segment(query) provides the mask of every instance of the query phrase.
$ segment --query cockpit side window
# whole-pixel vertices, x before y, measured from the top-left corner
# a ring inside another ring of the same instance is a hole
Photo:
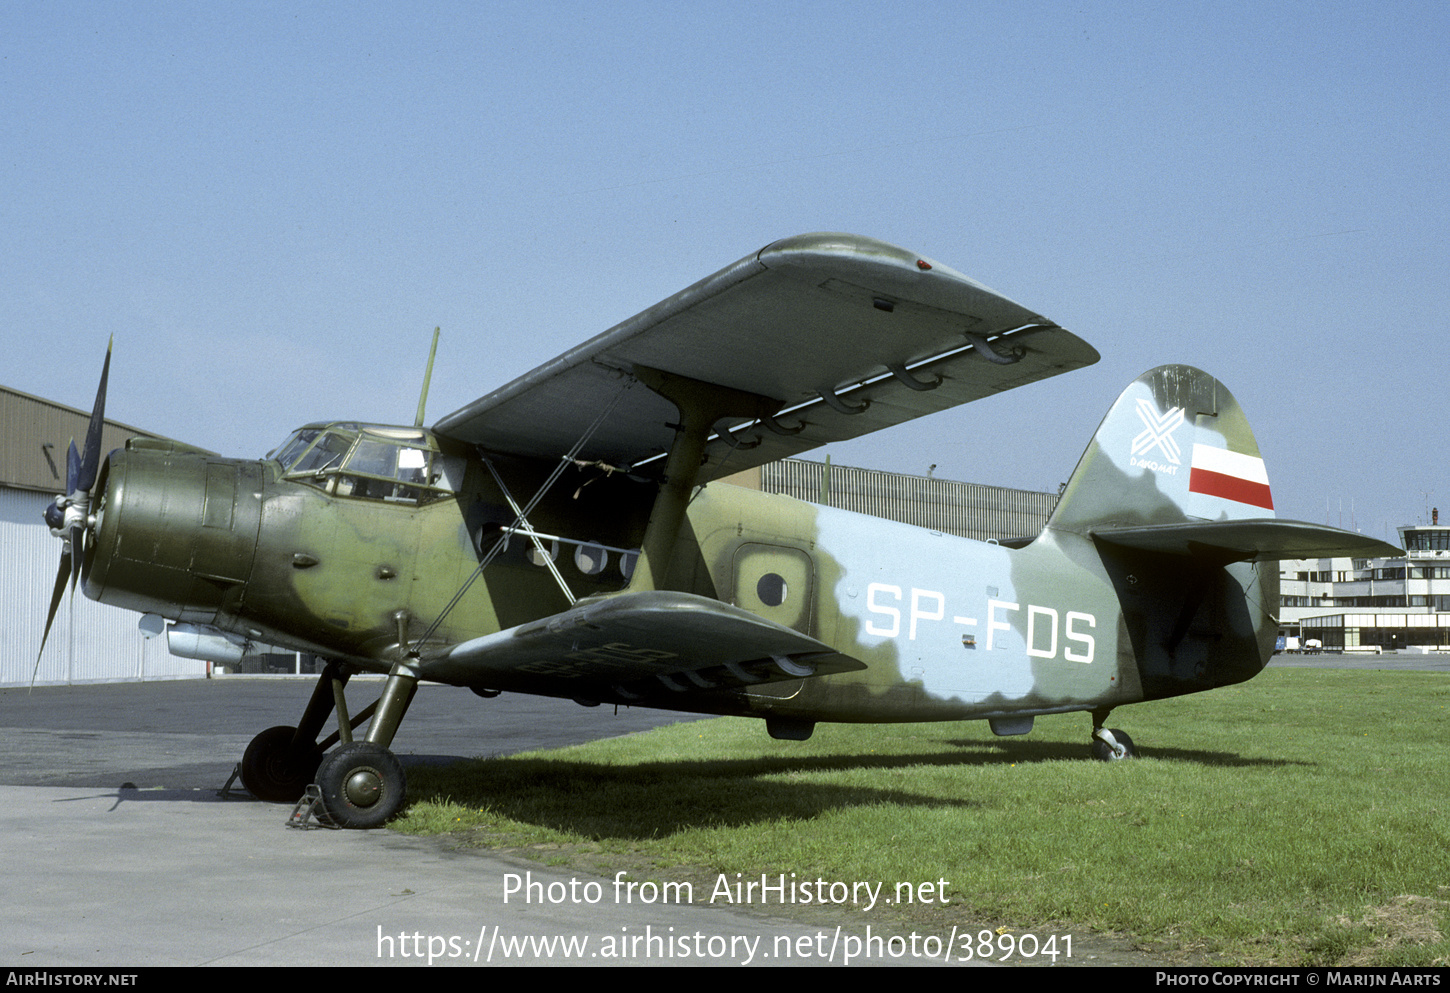
[[[398,456],[400,449],[397,445],[371,439],[365,435],[358,443],[347,464],[349,471],[390,478],[394,477],[398,468]]]
[[[321,432],[316,429],[302,429],[293,433],[278,449],[266,457],[276,459],[284,469],[288,468],[317,437]]]

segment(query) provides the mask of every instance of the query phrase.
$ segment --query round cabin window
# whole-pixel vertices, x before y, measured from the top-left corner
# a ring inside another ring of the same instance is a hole
[[[777,608],[785,602],[787,595],[787,585],[785,580],[781,575],[772,572],[764,574],[757,584],[757,596],[764,605]]]

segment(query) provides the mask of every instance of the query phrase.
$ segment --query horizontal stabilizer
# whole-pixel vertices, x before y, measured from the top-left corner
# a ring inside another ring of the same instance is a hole
[[[542,677],[565,695],[634,699],[674,692],[736,689],[742,686],[864,669],[864,663],[838,653],[820,641],[735,607],[709,598],[677,592],[642,591],[585,603],[551,616],[458,645],[443,656],[424,665],[424,677],[448,683],[505,689]]]
[[[1097,540],[1119,546],[1163,553],[1216,559],[1224,562],[1245,561],[1257,562],[1341,556],[1367,558],[1401,556],[1404,551],[1382,541],[1342,529],[1302,522],[1267,518],[1258,518],[1141,526],[1102,526],[1091,528],[1089,533]]]

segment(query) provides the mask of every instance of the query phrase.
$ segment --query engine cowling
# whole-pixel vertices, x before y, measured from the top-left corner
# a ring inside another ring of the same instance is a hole
[[[94,505],[93,539],[88,543],[82,569],[82,590],[92,599],[128,609],[159,614],[172,620],[211,624],[228,615],[235,616],[241,604],[256,552],[260,525],[264,467],[261,462],[221,458],[162,443],[133,442],[108,458],[96,486],[100,497]]]

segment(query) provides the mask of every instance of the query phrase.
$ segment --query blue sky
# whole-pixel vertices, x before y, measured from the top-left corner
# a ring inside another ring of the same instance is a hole
[[[1257,431],[1280,516],[1340,524],[1382,537],[1450,502],[1444,421],[1450,201],[1449,6],[1432,3],[537,3],[75,4],[0,2],[0,219],[0,383],[86,408],[109,334],[117,336],[109,411],[114,418],[234,455],[259,456],[300,423],[333,417],[411,423],[433,326],[443,326],[429,422],[774,239],[808,231],[842,230],[892,241],[960,270],[1080,334],[1104,355],[1096,367],[830,450],[836,462],[1048,490],[1065,479],[1112,399],[1143,370],[1172,361],[1210,370],[1236,394]]]

